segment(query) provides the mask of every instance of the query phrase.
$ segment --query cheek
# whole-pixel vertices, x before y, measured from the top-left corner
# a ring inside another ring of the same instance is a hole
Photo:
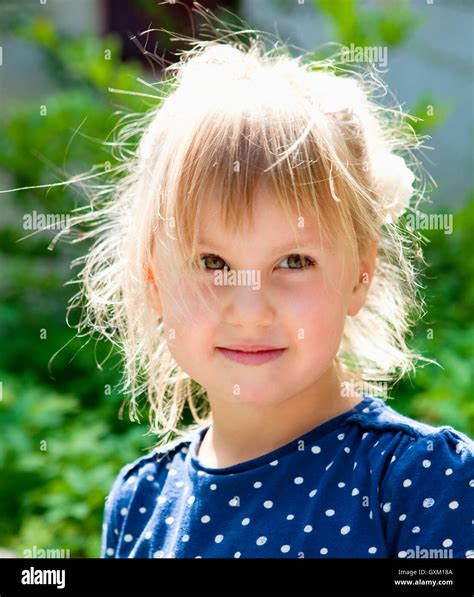
[[[212,351],[213,343],[215,339],[219,321],[217,308],[213,305],[209,292],[203,291],[207,302],[208,310],[199,299],[195,297],[187,287],[181,287],[182,292],[178,295],[177,288],[175,293],[169,293],[169,297],[163,300],[163,318],[165,334],[170,352],[180,366],[193,376],[195,370],[202,362],[202,358]],[[174,295],[175,300],[171,299]]]
[[[292,294],[291,300],[285,300],[286,307],[285,311],[289,326],[295,331],[296,338],[302,342],[315,355],[338,350],[345,323],[349,298],[347,288],[342,284],[337,286],[330,281],[325,284],[322,278],[299,285]]]

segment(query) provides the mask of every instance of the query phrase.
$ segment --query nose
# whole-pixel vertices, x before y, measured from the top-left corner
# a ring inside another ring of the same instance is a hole
[[[227,324],[235,326],[270,326],[274,320],[275,314],[275,309],[268,293],[261,285],[257,290],[249,285],[232,287],[227,294],[224,300],[224,319]]]

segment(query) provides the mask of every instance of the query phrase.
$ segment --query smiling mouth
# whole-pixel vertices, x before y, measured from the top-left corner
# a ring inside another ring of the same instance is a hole
[[[245,365],[260,365],[277,359],[288,349],[284,348],[277,348],[265,347],[261,348],[257,346],[253,346],[244,349],[216,347],[220,354],[229,360]]]

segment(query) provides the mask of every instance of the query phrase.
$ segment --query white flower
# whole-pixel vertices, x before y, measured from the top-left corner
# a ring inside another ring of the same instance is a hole
[[[385,223],[392,223],[408,208],[410,199],[414,192],[413,185],[415,178],[414,174],[406,165],[404,160],[400,157],[392,153],[383,153],[382,155],[375,158],[374,163],[375,185],[382,198],[382,204],[385,215]]]

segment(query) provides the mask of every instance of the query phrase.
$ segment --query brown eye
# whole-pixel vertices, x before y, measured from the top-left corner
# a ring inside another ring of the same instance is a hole
[[[312,267],[315,265],[315,261],[309,257],[297,254],[291,254],[284,258],[279,264],[287,262],[287,266],[283,266],[283,269],[307,269]]]
[[[204,270],[210,270],[229,269],[229,268],[223,259],[216,255],[210,254],[201,256],[201,264]]]

